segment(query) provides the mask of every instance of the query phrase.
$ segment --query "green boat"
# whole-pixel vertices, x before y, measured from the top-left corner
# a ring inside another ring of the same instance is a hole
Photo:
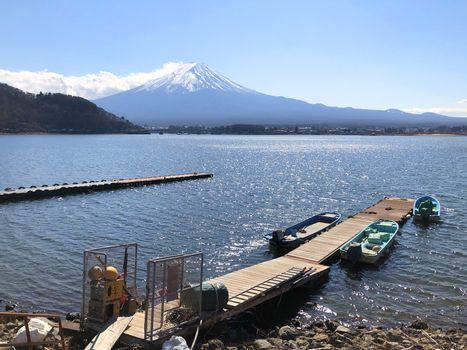
[[[413,211],[413,217],[414,221],[431,222],[436,222],[440,220],[441,208],[439,200],[432,196],[427,195],[420,197],[414,202]]]
[[[396,235],[399,229],[399,225],[395,221],[389,220],[378,220],[373,222],[355,236],[340,248],[341,258],[350,261],[354,263],[361,262],[372,264],[376,264],[380,258],[388,254],[390,246],[394,243]]]

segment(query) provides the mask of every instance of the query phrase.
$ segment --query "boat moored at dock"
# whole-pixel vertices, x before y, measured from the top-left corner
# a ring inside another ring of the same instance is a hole
[[[271,244],[280,248],[291,249],[295,248],[323,232],[336,225],[341,220],[341,214],[333,212],[323,212],[297,224],[287,228],[284,230],[276,230],[264,236]]]
[[[340,248],[341,258],[354,263],[361,262],[372,264],[376,264],[382,257],[388,254],[389,248],[393,245],[399,226],[397,222],[390,220],[376,220],[359,233]]]
[[[427,195],[420,197],[414,202],[413,211],[413,217],[414,221],[429,222],[436,222],[440,220],[441,208],[439,200],[432,196]]]

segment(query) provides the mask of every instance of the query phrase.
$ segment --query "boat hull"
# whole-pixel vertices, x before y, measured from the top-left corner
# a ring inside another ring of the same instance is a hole
[[[423,222],[427,223],[436,222],[440,221],[441,212],[441,208],[439,200],[432,196],[426,195],[416,199],[413,206],[413,220],[416,222]],[[431,207],[427,212],[423,213],[422,206],[427,202]]]
[[[280,249],[290,250],[294,249],[318,235],[336,225],[341,220],[341,215],[337,213],[324,212],[314,216],[306,220],[288,228],[283,231],[282,237],[275,237],[274,233],[263,236],[269,241],[270,245]],[[305,229],[305,234],[299,231]]]
[[[340,252],[341,258],[353,262],[358,262],[370,264],[377,264],[381,259],[389,254],[390,249],[394,244],[397,232],[398,232],[399,226],[396,222],[389,220],[377,220],[372,223],[341,247]],[[367,231],[376,227],[380,227],[380,231],[377,233],[389,233],[389,239],[385,242],[379,245],[382,248],[377,252],[364,247],[368,244],[372,244],[367,241]],[[360,254],[357,261],[355,261],[355,255],[350,256],[349,252],[349,248],[352,243],[356,243],[360,244]],[[386,230],[387,225],[387,232]]]
[[[368,255],[362,254],[361,259],[360,257],[359,262],[368,264],[372,264],[374,265],[378,263],[382,259],[388,256],[390,252],[391,247],[394,245],[395,241],[395,234],[393,237],[384,248],[378,254],[374,255]],[[345,260],[348,260],[347,253],[341,250],[340,252],[341,254],[341,258]]]
[[[431,215],[428,217],[424,217],[420,215],[414,215],[413,218],[414,221],[419,222],[425,222],[430,223],[439,222],[441,219],[442,218],[438,215]]]
[[[277,248],[290,249],[294,249],[298,247],[302,244],[306,242],[307,241],[302,239],[298,239],[288,242],[284,242],[284,243],[279,241],[279,242],[273,239],[269,239],[269,244]]]

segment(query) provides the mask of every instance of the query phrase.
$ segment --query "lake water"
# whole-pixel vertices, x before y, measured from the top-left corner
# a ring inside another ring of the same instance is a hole
[[[467,137],[257,136],[141,135],[40,135],[18,136],[0,136],[0,188],[48,184],[66,182],[161,175],[199,171],[215,173],[212,179],[12,203],[0,204],[0,299],[17,302],[24,308],[66,312],[79,310],[81,294],[82,252],[87,248],[127,242],[139,242],[141,266],[150,257],[197,251],[205,252],[205,277],[211,277],[269,259],[271,255],[262,235],[275,228],[290,225],[324,210],[340,211],[345,217],[361,210],[387,195],[413,198],[426,193],[436,194],[443,205],[443,222],[427,227],[415,226],[410,219],[403,227],[390,257],[381,266],[353,268],[340,262],[332,266],[329,279],[318,291],[300,292],[300,299],[289,307],[303,319],[332,318],[351,323],[365,321],[387,325],[413,321],[418,316],[427,318],[436,326],[467,326],[467,255],[466,251],[467,215]],[[144,286],[144,273],[139,274],[139,283]]]

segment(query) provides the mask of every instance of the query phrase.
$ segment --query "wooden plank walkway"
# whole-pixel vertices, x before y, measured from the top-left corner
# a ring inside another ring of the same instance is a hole
[[[317,264],[307,259],[299,259],[288,257],[281,257],[226,274],[222,276],[205,281],[211,283],[221,282],[225,284],[229,292],[229,299],[227,308],[214,316],[212,320],[205,320],[203,324],[207,324],[221,320],[232,316],[275,297],[302,284],[310,282],[328,273],[329,267]],[[144,339],[144,312],[138,312],[134,316],[128,327],[124,333],[124,335],[139,339]]]
[[[3,202],[38,199],[47,197],[60,196],[98,191],[119,189],[123,188],[141,186],[192,180],[213,177],[212,173],[200,173],[196,173],[140,178],[121,179],[92,181],[84,181],[80,183],[67,183],[50,185],[32,186],[27,188],[21,187],[14,189],[8,188],[0,192],[0,203]]]
[[[251,301],[252,299],[265,294],[271,290],[282,286],[285,284],[299,279],[306,270],[310,274],[309,279],[314,279],[328,271],[326,266],[320,265],[307,259],[298,259],[285,256],[257,264],[207,281],[211,283],[221,282],[226,286],[229,292],[229,297],[228,308],[231,309],[240,305]]]
[[[309,259],[317,263],[325,263],[337,254],[340,247],[375,220],[381,219],[388,220],[393,220],[401,224],[407,220],[410,215],[413,204],[413,200],[400,198],[386,198],[350,217],[334,227],[290,252],[285,256],[307,259]]]
[[[306,243],[288,253],[286,256],[309,259],[317,263],[320,263],[325,261],[334,255],[341,246],[371,223],[374,220],[366,218],[349,218],[341,223]]]
[[[133,316],[133,318],[128,327],[125,331],[124,334],[138,339],[145,339],[144,329],[145,319],[145,313],[143,312],[136,312]]]
[[[367,208],[358,213],[353,217],[362,218],[368,218],[373,220],[382,219],[389,220],[393,220],[399,223],[399,224],[403,224],[412,214],[412,209],[414,201],[415,200],[409,199],[392,197],[388,197],[380,201],[374,205]]]
[[[85,350],[111,350],[114,345],[126,329],[133,318],[133,316],[125,317],[122,316],[115,319],[104,325],[103,329],[97,333],[97,334],[86,347]]]

